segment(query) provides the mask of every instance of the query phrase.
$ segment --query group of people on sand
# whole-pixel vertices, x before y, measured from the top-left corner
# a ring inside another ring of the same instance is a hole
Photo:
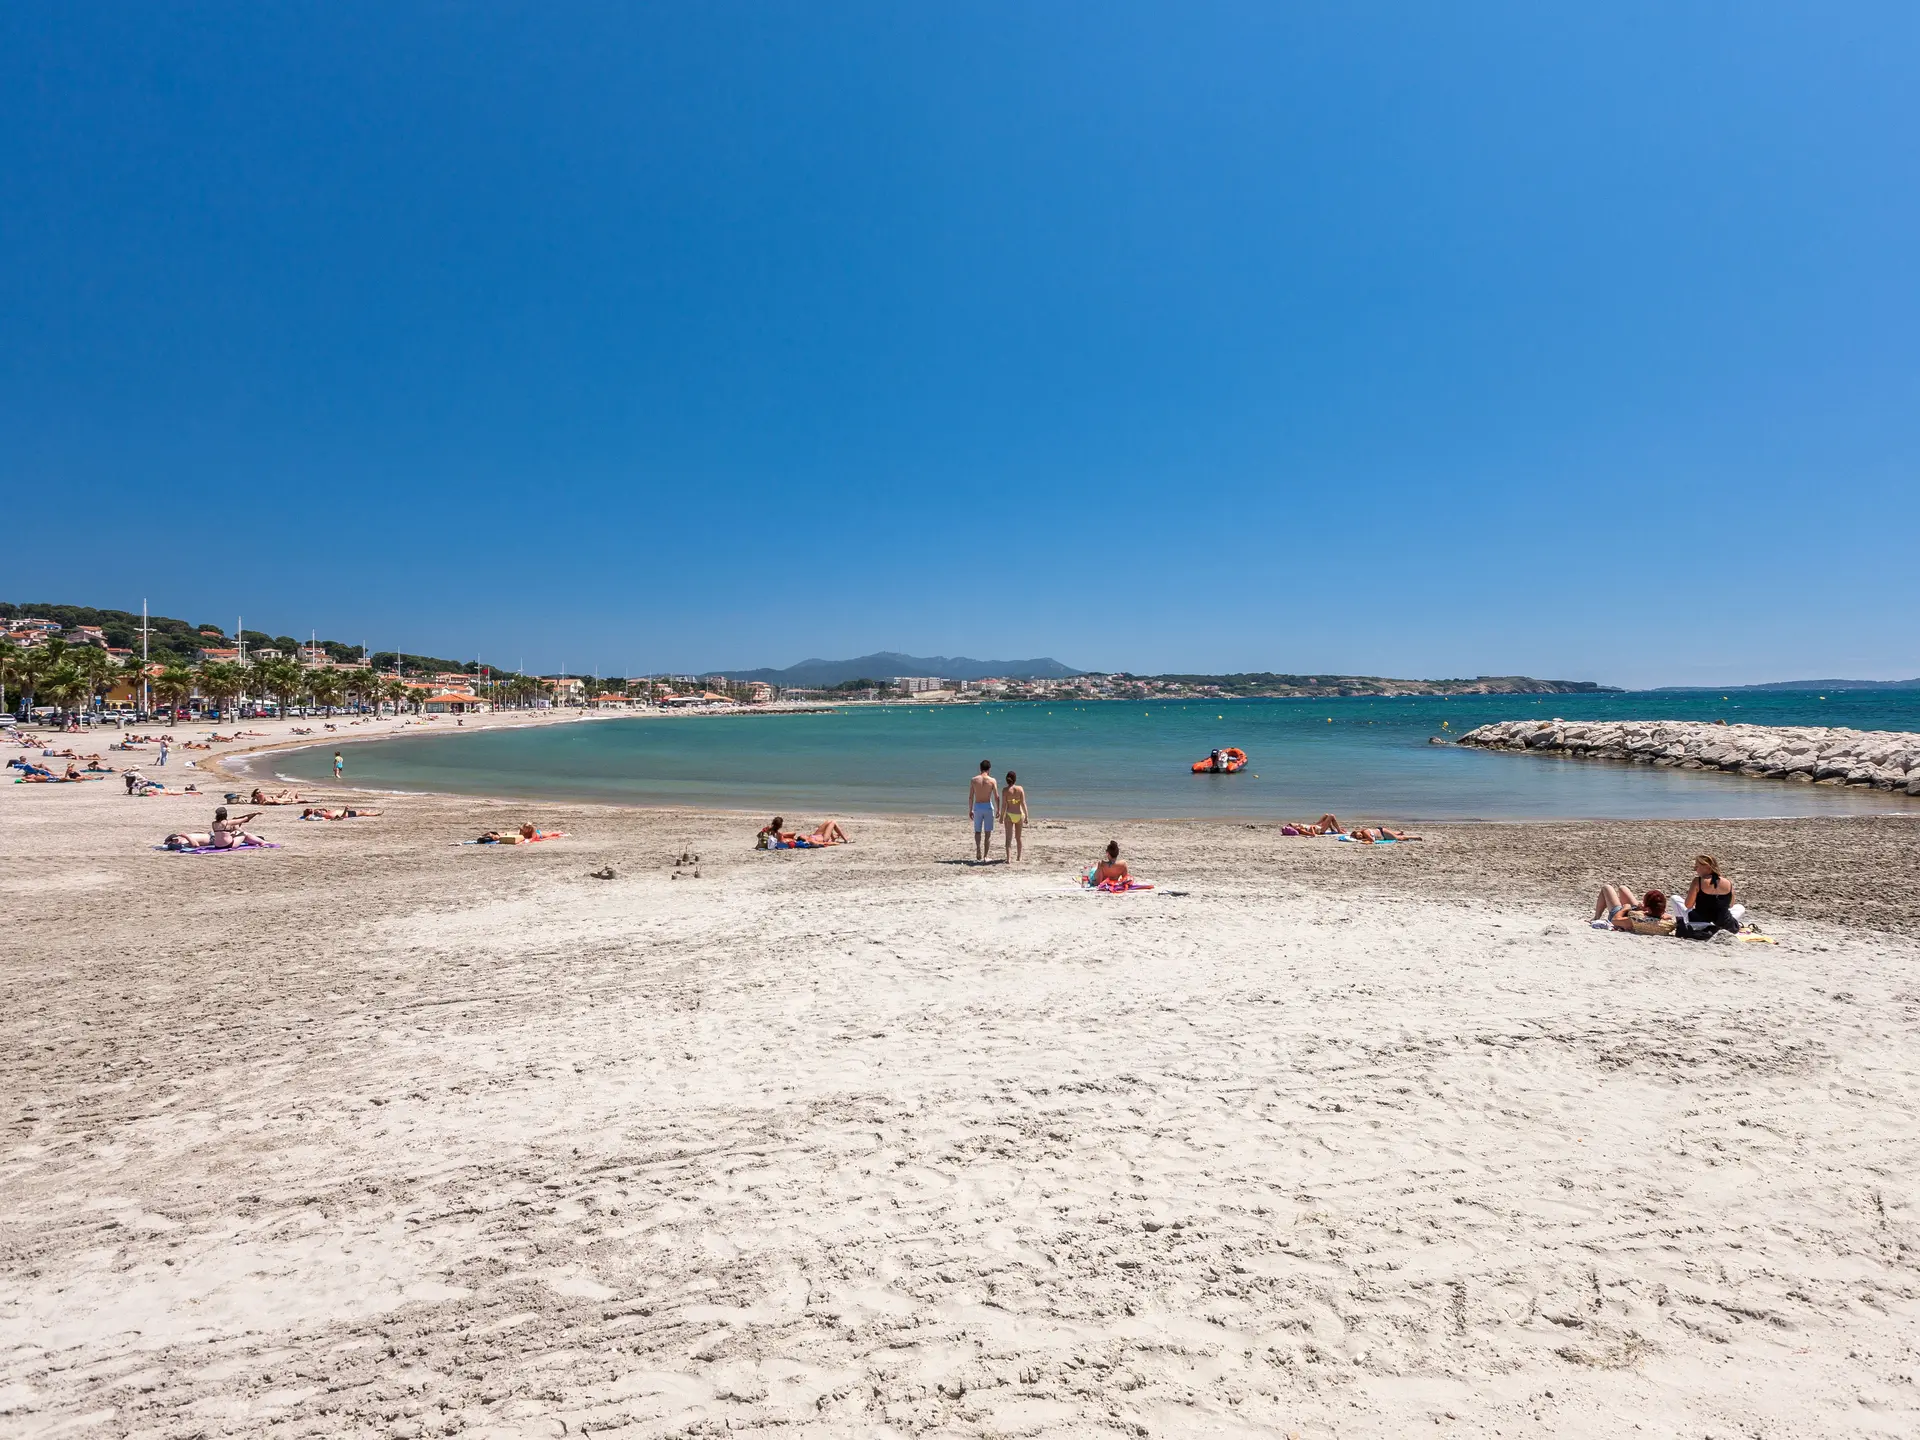
[[[231,818],[226,806],[216,808],[210,832],[178,832],[167,835],[163,847],[170,850],[220,850],[267,847],[268,843],[264,838],[248,832],[245,827],[248,822],[258,818],[258,811]]]
[[[1646,935],[1678,935],[1685,938],[1710,939],[1720,933],[1741,934],[1745,909],[1735,901],[1734,884],[1720,873],[1718,862],[1711,854],[1699,854],[1693,861],[1694,874],[1683,901],[1658,888],[1648,888],[1637,898],[1628,886],[1608,884],[1602,887],[1595,902],[1593,927]]]
[[[785,828],[784,816],[776,816],[756,834],[756,849],[768,850],[824,848],[832,845],[853,843],[839,823],[830,819],[824,821],[811,832],[803,833]]]
[[[516,845],[557,838],[566,833],[559,831],[543,831],[530,822],[525,822],[516,830],[492,830],[482,833],[473,843],[485,845]],[[379,812],[360,812],[364,814]]]
[[[98,778],[101,776],[83,774],[72,759],[67,762],[63,773],[57,773],[48,767],[34,763],[22,757],[7,762],[7,768],[18,768],[22,773],[18,778],[25,783],[66,783]]]
[[[1335,815],[1327,812],[1316,821],[1287,821],[1280,827],[1283,836],[1332,837],[1367,844],[1388,843],[1422,839],[1417,835],[1383,826],[1369,826],[1344,827]]]

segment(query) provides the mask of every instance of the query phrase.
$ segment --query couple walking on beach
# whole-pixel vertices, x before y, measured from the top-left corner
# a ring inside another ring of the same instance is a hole
[[[969,811],[972,819],[977,863],[990,859],[992,833],[997,818],[1003,826],[1003,860],[1008,862],[1023,858],[1023,833],[1027,815],[1027,795],[1011,769],[1006,773],[1004,790],[991,774],[991,761],[982,759],[978,772],[970,781],[968,793]]]

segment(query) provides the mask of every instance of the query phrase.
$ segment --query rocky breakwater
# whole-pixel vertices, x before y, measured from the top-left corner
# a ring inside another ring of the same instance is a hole
[[[1754,777],[1840,786],[1861,786],[1920,796],[1920,734],[1813,727],[1776,727],[1689,722],[1572,722],[1556,719],[1503,722],[1482,726],[1460,737],[1457,743],[1468,747],[1625,762],[1694,770],[1717,770]]]

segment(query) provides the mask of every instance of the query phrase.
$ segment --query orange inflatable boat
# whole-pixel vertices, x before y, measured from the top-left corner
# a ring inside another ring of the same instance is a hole
[[[1246,753],[1238,748],[1226,748],[1211,752],[1209,757],[1193,763],[1192,768],[1193,773],[1236,773],[1248,763]]]

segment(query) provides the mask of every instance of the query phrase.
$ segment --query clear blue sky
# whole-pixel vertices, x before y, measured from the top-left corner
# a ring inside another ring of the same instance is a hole
[[[395,4],[13,4],[0,11],[0,483],[12,499],[0,594],[156,610],[551,669],[737,667],[876,650],[1060,659],[1093,668],[1541,674],[1637,683],[1920,674],[1920,571],[1913,534],[1920,424],[1920,8],[1910,3],[1498,5]]]

